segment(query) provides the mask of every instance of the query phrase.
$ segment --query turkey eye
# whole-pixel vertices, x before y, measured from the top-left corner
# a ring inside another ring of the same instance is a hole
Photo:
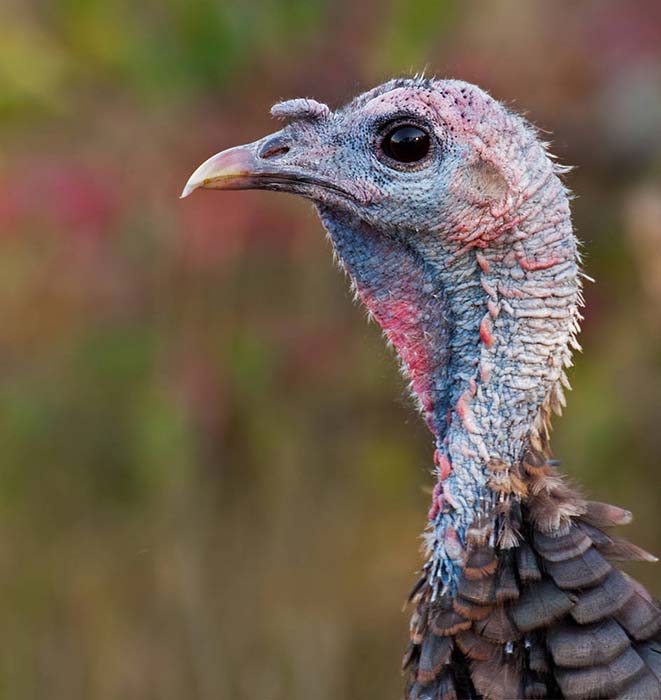
[[[429,134],[417,126],[409,125],[403,125],[395,128],[386,135],[382,142],[382,149],[387,156],[396,161],[404,163],[412,163],[421,160],[428,154],[430,147],[430,139]]]

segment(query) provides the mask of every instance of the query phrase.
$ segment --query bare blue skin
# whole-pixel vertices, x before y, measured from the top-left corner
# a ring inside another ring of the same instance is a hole
[[[452,591],[464,562],[467,530],[481,517],[494,522],[493,537],[502,548],[514,546],[514,534],[500,530],[493,507],[504,500],[519,500],[521,495],[493,490],[488,466],[495,460],[515,466],[528,446],[538,447],[545,437],[551,410],[559,411],[564,402],[565,368],[570,365],[581,306],[579,256],[571,225],[567,194],[558,177],[560,169],[553,164],[532,128],[478,88],[460,81],[393,80],[363,95],[336,112],[313,100],[293,100],[274,106],[274,116],[291,120],[283,129],[252,144],[220,153],[199,167],[184,190],[185,196],[198,187],[226,189],[261,188],[295,193],[314,201],[338,258],[357,292],[396,350],[425,421],[434,436],[436,485],[429,515],[426,568],[429,580],[438,592]],[[429,134],[431,146],[425,158],[410,164],[396,162],[384,152],[383,136],[399,124],[415,125]],[[559,512],[555,527],[572,514]]]

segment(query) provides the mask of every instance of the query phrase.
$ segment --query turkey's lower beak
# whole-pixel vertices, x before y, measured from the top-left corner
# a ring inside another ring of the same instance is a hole
[[[205,161],[196,169],[187,182],[180,196],[182,199],[188,196],[197,188],[219,189],[251,189],[259,186],[258,180],[267,176],[256,154],[256,147],[251,143],[250,145],[231,148],[216,154]]]

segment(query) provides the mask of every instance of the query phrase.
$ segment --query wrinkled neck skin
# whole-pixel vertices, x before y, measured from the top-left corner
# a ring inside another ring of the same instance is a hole
[[[435,472],[437,480],[429,513],[426,574],[436,594],[453,590],[464,563],[467,530],[480,514],[495,520],[493,508],[503,496],[491,488],[489,464],[495,460],[518,466],[528,445],[538,446],[551,408],[559,412],[564,400],[561,384],[567,384],[563,369],[571,364],[571,346],[576,344],[581,297],[577,246],[572,230],[566,191],[540,146],[535,180],[526,181],[526,189],[493,218],[481,216],[473,221],[450,217],[434,233],[384,232],[347,213],[318,204],[319,212],[341,263],[350,277],[357,293],[396,350],[423,417],[435,439]],[[497,528],[491,536],[498,542]]]

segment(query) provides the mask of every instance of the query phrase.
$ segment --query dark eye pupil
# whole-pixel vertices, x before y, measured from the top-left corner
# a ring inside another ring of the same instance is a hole
[[[387,156],[397,161],[407,163],[418,161],[425,157],[429,151],[430,143],[430,137],[426,132],[416,126],[408,125],[395,128],[392,132],[388,133],[383,141],[383,149]]]

